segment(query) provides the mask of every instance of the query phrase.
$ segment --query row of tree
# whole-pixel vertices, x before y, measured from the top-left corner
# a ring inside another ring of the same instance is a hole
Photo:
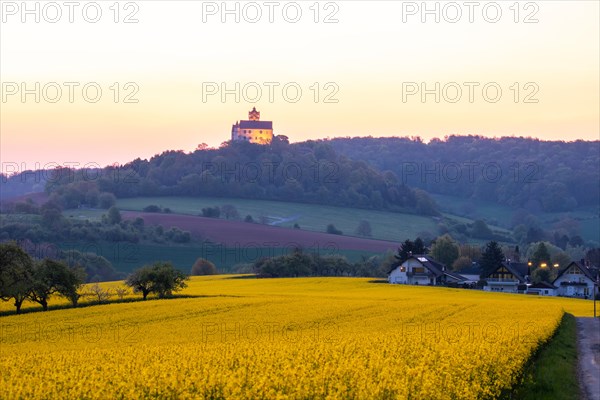
[[[55,294],[68,298],[75,307],[81,295],[78,291],[85,279],[85,271],[79,267],[70,268],[66,263],[46,258],[40,261],[35,261],[22,249],[14,243],[2,243],[0,247],[0,298],[5,301],[13,300],[17,313],[20,313],[23,302],[27,299],[40,304],[45,312],[48,308],[49,297]]]
[[[309,253],[305,252],[301,249],[295,249],[292,253],[275,257],[265,258],[259,260],[252,265],[252,270],[258,277],[265,278],[318,276],[332,276],[377,277],[384,277],[386,272],[384,271],[387,267],[382,267],[383,264],[388,265],[390,260],[381,262],[381,257],[374,256],[369,258],[365,258],[355,263],[349,262],[346,257],[339,255],[321,255],[314,253]]]
[[[21,311],[22,303],[27,300],[40,304],[43,311],[47,311],[50,298],[56,295],[67,298],[75,308],[83,294],[81,289],[85,281],[86,274],[84,268],[79,265],[70,266],[64,261],[47,258],[36,260],[14,242],[0,243],[0,298],[4,301],[13,301],[18,315]],[[175,268],[170,262],[157,262],[138,269],[128,276],[126,284],[132,288],[135,293],[141,293],[144,301],[151,292],[161,298],[168,297],[185,287],[188,276]],[[99,303],[106,299],[107,291],[97,284],[90,289],[91,295],[97,297]],[[123,298],[123,293],[116,292],[119,296]]]

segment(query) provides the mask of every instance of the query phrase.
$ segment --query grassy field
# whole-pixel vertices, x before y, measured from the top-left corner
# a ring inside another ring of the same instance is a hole
[[[509,228],[515,209],[510,207],[488,202],[475,200],[466,200],[459,197],[435,194],[431,194],[443,211],[449,214],[449,217],[459,220],[456,215],[468,216],[469,219],[482,219],[493,225],[498,225],[504,228]],[[578,221],[580,225],[581,236],[586,240],[594,241],[600,244],[600,211],[598,207],[581,207],[575,211],[569,212],[544,213],[535,214],[544,229],[551,229],[553,224],[566,217],[572,218]]]
[[[509,391],[520,381],[521,371],[538,348],[553,335],[565,311],[578,315],[591,315],[591,301],[504,294],[455,289],[381,284],[357,278],[236,279],[228,275],[192,279],[182,294],[197,297],[122,303],[0,317],[0,383],[3,398],[246,398],[381,399],[404,398],[467,399],[496,398]]]
[[[577,329],[575,317],[570,314],[565,314],[560,325],[551,341],[545,346],[531,360],[525,372],[523,382],[516,394],[516,398],[524,400],[552,399],[557,400],[576,400],[581,398],[581,392],[579,388],[577,372]]]
[[[355,232],[360,220],[369,220],[372,230],[372,238],[376,239],[396,241],[403,241],[408,238],[414,239],[420,232],[427,231],[433,234],[437,233],[437,221],[430,217],[408,214],[393,213],[389,212],[338,207],[295,203],[255,200],[201,197],[195,198],[173,197],[161,197],[159,198],[142,198],[120,199],[116,203],[120,209],[138,211],[151,204],[170,208],[173,213],[195,215],[201,214],[201,209],[207,207],[221,206],[228,204],[235,206],[242,218],[250,214],[256,221],[261,217],[267,217],[271,224],[291,228],[297,223],[301,229],[320,232],[324,232],[328,224],[332,223],[346,235],[356,236]]]
[[[436,194],[429,194],[440,207],[442,211],[451,215],[462,216],[468,216],[468,219],[484,219],[493,225],[500,226],[507,229],[515,210],[510,207],[478,200],[467,200],[463,198],[453,196]]]
[[[214,263],[220,273],[230,273],[233,267],[239,264],[253,263],[263,257],[279,256],[293,251],[287,248],[257,247],[229,246],[208,242],[185,245],[137,244],[119,242],[115,243],[103,242],[95,242],[93,243],[59,243],[60,248],[64,250],[76,250],[84,252],[94,252],[106,258],[118,271],[128,273],[146,264],[150,264],[156,261],[170,261],[176,267],[184,272],[188,273],[197,258],[201,257],[209,260]],[[358,261],[364,256],[369,257],[378,253],[360,250],[334,249],[319,248],[313,247],[304,249],[308,254],[333,255],[342,255],[352,262]]]

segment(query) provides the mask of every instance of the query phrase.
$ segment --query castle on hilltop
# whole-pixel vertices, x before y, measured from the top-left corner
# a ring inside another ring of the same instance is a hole
[[[271,143],[273,138],[273,134],[272,121],[260,121],[260,114],[255,107],[249,112],[248,120],[241,120],[232,126],[231,139],[233,141],[244,141],[252,143],[265,145]]]

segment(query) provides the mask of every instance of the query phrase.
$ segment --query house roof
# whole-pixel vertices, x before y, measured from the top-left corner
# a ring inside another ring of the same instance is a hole
[[[476,263],[473,263],[472,265],[461,269],[458,271],[460,274],[475,275],[475,274],[480,275],[482,271],[480,265]]]
[[[503,262],[483,278],[488,278],[492,274],[502,267],[506,268],[509,272],[513,274],[520,282],[525,282],[525,276],[529,275],[529,269],[527,263],[521,263],[511,262]]]
[[[272,130],[272,121],[251,121],[241,120],[239,123],[239,129],[257,129]]]
[[[445,275],[454,279],[458,281],[468,281],[467,278],[455,272],[450,271],[446,271],[446,266],[443,264],[438,262],[426,255],[413,255],[408,258],[404,262],[400,263],[394,264],[391,269],[388,273],[389,274],[405,262],[411,259],[415,259],[422,265],[434,274],[436,278]]]
[[[540,282],[530,285],[529,288],[534,289],[557,289],[557,287],[547,282],[543,281],[541,282]]]
[[[444,274],[455,279],[459,281],[469,281],[469,279],[455,272],[445,271]]]
[[[524,279],[525,276],[529,275],[529,267],[527,263],[513,262],[508,262],[502,263],[506,266],[508,266],[515,271]]]
[[[558,273],[557,278],[552,282],[554,283],[573,265],[577,266],[583,273],[587,278],[594,282],[597,278],[593,275],[598,275],[598,271],[594,272],[592,270],[596,268],[590,268],[578,262],[572,262],[569,264]]]
[[[396,263],[392,265],[390,270],[389,270],[388,274],[390,273],[405,262],[412,259],[415,259],[437,276],[441,276],[445,267],[444,265],[439,263],[425,255],[412,255],[405,260],[401,262]]]
[[[423,265],[431,271],[437,276],[435,277],[443,275],[446,268],[446,266],[436,261],[431,258],[424,255],[417,255],[410,258],[415,258]]]

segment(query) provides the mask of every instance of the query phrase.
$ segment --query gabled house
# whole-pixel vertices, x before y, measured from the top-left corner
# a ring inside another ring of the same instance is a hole
[[[463,283],[467,281],[466,278],[452,271],[448,271],[445,265],[440,263],[425,255],[415,255],[410,257],[399,265],[397,265],[388,273],[388,282],[394,284],[427,285],[435,286],[444,285],[451,283]]]
[[[587,298],[592,298],[594,291],[594,284],[598,282],[598,269],[589,267],[582,262],[571,262],[568,266],[559,272],[557,278],[553,281],[553,285],[557,287],[557,295],[560,296]]]
[[[498,267],[482,278],[487,283],[484,287],[484,291],[495,291],[513,293],[525,293],[529,280],[529,266],[525,263],[519,263],[506,261],[501,263]]]

